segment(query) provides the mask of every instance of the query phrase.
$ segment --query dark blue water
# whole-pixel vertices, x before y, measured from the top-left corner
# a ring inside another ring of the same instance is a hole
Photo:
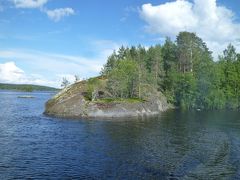
[[[5,92],[0,92],[0,179],[79,179],[85,178],[94,179],[211,179],[240,179],[240,113],[236,112],[186,112],[172,111],[165,113],[158,117],[149,119],[141,120],[126,119],[123,121],[106,121],[102,119],[93,121],[85,120],[66,120],[47,117],[42,114],[44,110],[44,104],[52,95],[48,93],[33,93],[34,99],[21,99],[16,97],[27,93]]]

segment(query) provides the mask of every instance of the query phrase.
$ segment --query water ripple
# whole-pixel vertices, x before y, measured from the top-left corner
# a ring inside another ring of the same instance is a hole
[[[1,92],[0,95],[0,174],[0,179],[120,179],[240,179],[240,157],[239,153],[240,149],[240,124],[238,112],[184,112],[175,111],[164,113],[156,118],[142,120],[108,121],[66,120],[47,117],[42,114],[46,100],[50,97],[50,94],[44,93],[34,93],[35,99],[18,99],[19,93],[7,93]]]

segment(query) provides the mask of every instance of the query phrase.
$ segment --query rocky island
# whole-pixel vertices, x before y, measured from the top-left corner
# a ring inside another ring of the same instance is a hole
[[[146,48],[142,46],[122,47],[117,51],[114,51],[109,57],[101,72],[100,76],[96,78],[91,78],[87,80],[78,82],[64,89],[53,98],[47,102],[46,107],[45,114],[63,117],[103,117],[107,118],[112,117],[137,117],[155,115],[172,107],[175,107],[186,110],[192,109],[197,111],[204,110],[231,109],[240,110],[240,72],[240,56],[233,45],[229,44],[227,48],[219,58],[217,62],[213,61],[212,53],[208,48],[203,40],[194,33],[186,32],[180,32],[176,38],[175,43],[168,38],[163,45],[157,45]]]
[[[159,92],[151,92],[148,88],[148,92],[144,92],[144,99],[131,98],[125,99],[117,98],[119,99],[113,98],[106,88],[107,79],[99,77],[97,78],[92,78],[88,80],[78,82],[66,88],[61,91],[46,103],[46,107],[45,112],[46,115],[54,116],[64,118],[111,118],[134,117],[139,117],[155,115],[170,108],[170,106],[167,102],[165,97]]]

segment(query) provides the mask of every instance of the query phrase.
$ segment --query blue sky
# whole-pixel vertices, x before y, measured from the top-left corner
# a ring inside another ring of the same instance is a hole
[[[73,80],[74,74],[78,75],[82,78],[87,78],[92,76],[96,76],[112,51],[118,48],[122,45],[134,45],[141,44],[147,47],[164,41],[164,37],[169,36],[174,39],[175,35],[180,31],[185,30],[195,32],[206,41],[215,58],[226,47],[228,43],[233,43],[239,50],[240,28],[240,2],[237,0],[226,1],[228,0],[179,0],[175,1],[159,0],[90,0],[86,1],[68,0],[0,0],[0,82],[11,83],[28,83],[48,85],[58,87],[63,76]]]

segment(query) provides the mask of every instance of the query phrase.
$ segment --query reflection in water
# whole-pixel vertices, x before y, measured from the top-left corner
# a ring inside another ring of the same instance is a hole
[[[170,111],[162,114],[161,116],[142,120],[138,120],[126,119],[122,121],[109,121],[99,120],[95,121],[79,120],[65,120],[46,117],[42,115],[44,103],[51,95],[47,93],[34,93],[35,99],[20,99],[16,98],[23,93],[0,92],[0,97],[0,175],[0,179],[27,178],[58,179],[85,178],[104,179],[108,178],[119,179],[134,179],[138,178],[155,179],[240,179],[240,125],[238,112],[190,112]]]

